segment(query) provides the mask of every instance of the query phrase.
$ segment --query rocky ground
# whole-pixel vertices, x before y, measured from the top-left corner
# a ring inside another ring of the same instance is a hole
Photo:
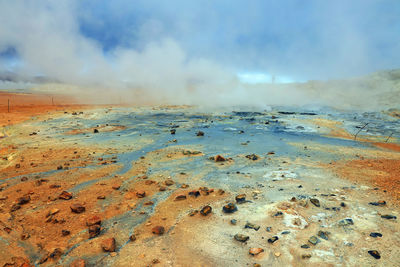
[[[280,108],[260,112],[228,111],[211,112],[189,107],[156,107],[152,108],[58,106],[29,113],[20,111],[18,123],[4,122],[0,138],[0,263],[5,266],[398,266],[400,261],[399,207],[400,201],[400,128],[398,117],[383,113],[340,112],[333,110],[303,111]],[[15,116],[2,113],[3,118]]]

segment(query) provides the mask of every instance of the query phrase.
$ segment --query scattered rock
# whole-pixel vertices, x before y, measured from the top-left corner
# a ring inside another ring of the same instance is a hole
[[[115,238],[110,238],[103,240],[101,244],[101,246],[103,250],[103,251],[108,252],[115,252],[116,246]]]
[[[200,196],[200,191],[196,190],[192,190],[194,191],[190,191],[188,194],[189,196],[193,196],[196,197]]]
[[[174,184],[175,183],[172,179],[168,179],[164,181],[164,183],[166,186],[170,186]]]
[[[393,218],[393,220],[397,219],[397,217],[393,215],[388,215],[390,214],[386,215],[382,215],[381,218],[388,219],[388,220],[392,220]]]
[[[93,132],[94,133],[99,133],[98,129],[94,129]]]
[[[204,216],[206,216],[212,212],[212,210],[211,206],[207,205],[208,206],[204,206],[200,211],[200,214]]]
[[[302,259],[307,259],[311,258],[311,254],[302,254],[301,258],[302,256]]]
[[[244,194],[239,194],[241,195],[237,195],[235,198],[236,202],[239,204],[246,202],[246,195]]]
[[[76,203],[77,204],[72,204],[70,207],[71,211],[74,213],[78,213],[78,214],[83,212],[85,211],[85,207],[83,205]]]
[[[372,232],[371,231],[370,236],[375,238],[380,237],[382,237],[382,234],[378,232]]]
[[[165,230],[163,226],[156,226],[152,228],[152,233],[155,234],[160,235],[164,234]]]
[[[380,259],[381,258],[380,253],[376,250],[369,250],[368,253],[373,257],[376,259]]]
[[[378,201],[376,202],[369,202],[370,205],[377,206],[385,206],[386,205],[386,201]]]
[[[176,129],[171,129],[170,132],[171,135],[174,135],[176,133]]]
[[[23,205],[29,203],[31,199],[29,195],[26,195],[17,199],[17,203],[20,205]]]
[[[182,195],[178,195],[175,197],[175,201],[185,200],[186,199],[186,195],[180,194]]]
[[[237,220],[235,219],[231,219],[230,222],[232,225],[236,225],[237,224]]]
[[[328,236],[330,233],[326,231],[319,231],[318,234],[319,237],[323,239],[328,240]]]
[[[265,251],[263,250],[265,249],[259,248],[250,248],[249,250],[249,254],[253,256],[257,255]]]
[[[307,244],[303,244],[302,246],[301,244],[301,248],[306,249],[310,248],[311,247]]]
[[[236,205],[232,203],[228,203],[227,205],[223,206],[223,212],[226,213],[233,213],[237,211],[237,209]]]
[[[241,234],[236,234],[234,237],[234,239],[240,242],[247,242],[245,241],[249,240],[249,236]]]
[[[66,236],[70,235],[70,231],[68,230],[63,229],[62,232],[62,236]]]
[[[49,217],[56,214],[60,211],[58,208],[54,208],[50,210],[46,216],[47,217]]]
[[[198,131],[196,135],[197,136],[204,136],[204,132],[202,131]]]
[[[254,229],[254,230],[258,231],[260,227],[261,226],[251,223],[247,222],[244,228]]]
[[[13,204],[10,209],[10,212],[13,212],[20,209],[21,207],[21,205],[17,204]]]
[[[63,253],[61,250],[62,249],[56,248],[51,254],[50,252],[49,258],[55,259],[56,260],[60,258]]]
[[[344,226],[353,225],[354,223],[352,219],[350,218],[346,218],[341,220],[338,222],[339,227],[340,226]]]
[[[320,241],[316,236],[311,236],[308,241],[309,242],[313,245],[315,245],[321,242]]]
[[[72,197],[72,193],[66,192],[68,191],[64,191],[59,195],[59,199],[68,200],[70,200]]]
[[[129,238],[129,239],[131,242],[136,241],[137,238],[135,234],[132,234]]]
[[[246,155],[246,159],[247,158],[251,160],[255,160],[253,161],[260,159],[258,158],[260,157],[255,154],[249,154],[251,155]]]
[[[101,225],[101,218],[99,216],[95,215],[93,216],[88,219],[87,218],[86,225],[88,226],[97,225]]]
[[[309,200],[311,201],[310,202],[316,206],[316,207],[320,207],[320,201],[318,200],[319,199],[313,198]]]
[[[214,157],[215,162],[223,162],[227,160],[223,157],[224,156],[219,155],[218,155]]]
[[[272,237],[267,240],[269,244],[270,243],[273,244],[275,242],[280,239],[277,237],[279,236],[274,236]]]
[[[100,225],[97,224],[89,226],[88,230],[89,234],[89,238],[93,238],[99,235],[101,231],[101,229]]]
[[[137,191],[136,194],[137,197],[140,198],[144,198],[146,195],[145,191]]]
[[[101,199],[101,200],[106,198],[106,196],[102,195],[98,196],[97,195],[97,199]]]

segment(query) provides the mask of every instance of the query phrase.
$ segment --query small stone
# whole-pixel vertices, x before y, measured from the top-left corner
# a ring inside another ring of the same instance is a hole
[[[113,186],[112,184],[112,189],[117,190],[119,190],[121,186],[120,184],[114,184]]]
[[[286,231],[281,232],[282,235],[290,234],[290,231],[286,230]]]
[[[224,156],[219,155],[218,155],[214,157],[215,162],[223,162],[227,160],[223,157]]]
[[[236,219],[232,219],[231,221],[230,219],[230,223],[233,225],[236,225],[237,224],[237,220]]]
[[[176,129],[171,129],[170,132],[171,135],[175,135],[176,131]]]
[[[159,259],[153,259],[152,262],[153,264],[157,264],[161,262],[160,261]]]
[[[101,225],[101,218],[99,216],[95,215],[91,217],[86,221],[86,225],[88,226],[97,225]]]
[[[273,254],[277,257],[280,257],[281,253],[280,252],[276,252]]]
[[[56,260],[60,258],[62,254],[62,253],[61,249],[57,248],[51,253],[50,252],[49,258],[56,259]]]
[[[72,193],[66,192],[68,191],[63,191],[59,196],[58,198],[61,199],[66,200],[70,200],[72,197]]]
[[[175,201],[185,200],[186,199],[186,195],[180,194],[182,195],[179,195],[175,197]]]
[[[386,201],[378,201],[376,202],[369,202],[370,205],[377,206],[385,206],[386,205]]]
[[[376,250],[369,250],[368,253],[373,257],[376,259],[380,259],[381,258],[380,253]]]
[[[111,251],[110,256],[113,257],[117,256],[117,252],[112,252]]]
[[[272,228],[273,227],[266,227],[266,231],[269,232],[271,232]]]
[[[103,251],[108,252],[115,252],[116,246],[115,238],[110,238],[103,240],[101,244],[101,246],[103,250]]]
[[[182,184],[181,187],[182,188],[184,189],[189,187],[190,186],[186,184]]]
[[[204,216],[206,216],[212,212],[212,210],[211,206],[207,205],[208,206],[204,206],[200,211],[200,214]]]
[[[251,223],[247,222],[244,228],[255,229],[253,230],[258,231],[260,227],[261,226]]]
[[[31,199],[29,195],[26,195],[17,199],[17,203],[20,205],[23,205],[29,203]]]
[[[152,228],[152,233],[157,235],[161,235],[164,234],[165,230],[163,226],[156,226]]]
[[[258,158],[260,157],[255,154],[248,154],[250,155],[246,155],[246,159],[247,158],[254,161],[260,159]]]
[[[316,206],[316,207],[320,207],[320,201],[318,200],[319,199],[313,198],[309,200],[311,201],[310,202]]]
[[[146,195],[145,191],[137,191],[136,194],[137,197],[140,198],[144,198]]]
[[[354,223],[352,219],[350,218],[346,218],[341,220],[338,222],[339,227],[340,226],[344,226],[353,225]]]
[[[198,131],[196,135],[197,136],[204,136],[204,132],[202,131]]]
[[[261,265],[257,263],[255,263],[254,262],[253,267],[261,267]]]
[[[66,236],[70,235],[70,231],[68,230],[64,230],[63,228],[62,232],[62,236]]]
[[[234,239],[240,242],[247,242],[245,241],[249,240],[249,236],[241,234],[236,234],[234,237]]]
[[[78,213],[78,214],[83,212],[85,211],[85,207],[83,205],[79,204],[72,204],[70,207],[71,211],[74,213]]]
[[[159,189],[159,191],[163,192],[161,191],[166,191],[167,188],[164,186],[160,186]]]
[[[308,241],[309,242],[314,245],[318,244],[320,241],[316,236],[311,236]]]
[[[318,234],[319,237],[323,239],[328,240],[328,238],[329,232],[325,231],[319,231]]]
[[[164,181],[164,183],[166,186],[170,186],[174,184],[175,183],[172,179],[168,179]]]
[[[192,190],[194,191],[190,191],[188,194],[189,196],[193,196],[196,197],[200,196],[200,191],[196,190]]]
[[[137,238],[135,234],[134,234],[130,236],[129,239],[131,242],[135,241]]]
[[[265,251],[263,250],[265,249],[259,248],[250,248],[249,250],[249,254],[253,256],[257,255]]]
[[[301,258],[302,256],[302,259],[307,259],[311,258],[311,254],[302,254]]]
[[[298,201],[298,204],[303,207],[307,207],[308,205],[308,201],[306,199],[302,199]]]
[[[94,129],[93,132],[94,133],[99,133],[98,129]]]
[[[58,208],[55,208],[51,209],[48,213],[46,217],[47,217],[57,214],[60,210]]]
[[[280,239],[277,237],[279,236],[274,236],[272,237],[267,240],[269,244],[270,243],[273,244],[275,242]]]
[[[73,261],[70,266],[71,267],[86,267],[86,264],[84,260],[82,259],[78,259],[74,261]]]
[[[244,194],[239,194],[241,195],[237,195],[235,198],[236,202],[239,204],[246,202],[246,195]]]
[[[189,212],[189,216],[194,216],[195,215],[200,211],[196,210],[193,210]]]
[[[228,203],[227,205],[223,206],[223,212],[226,213],[235,213],[233,212],[237,211],[237,209],[236,205],[232,203]]]
[[[397,217],[393,215],[382,215],[381,218],[388,219],[389,220],[393,219],[393,220],[397,219]]]
[[[97,199],[101,199],[101,200],[106,198],[106,196],[102,195],[98,196],[97,195]]]
[[[382,234],[377,232],[372,232],[371,231],[370,236],[375,238],[380,237],[382,237]]]
[[[301,244],[301,248],[306,249],[310,248],[311,247],[307,244],[303,244],[302,246]]]
[[[101,231],[101,229],[100,225],[97,224],[89,226],[88,230],[89,234],[89,238],[93,238],[99,235]]]

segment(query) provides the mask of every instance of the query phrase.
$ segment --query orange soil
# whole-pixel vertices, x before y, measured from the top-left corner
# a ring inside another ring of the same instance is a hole
[[[357,182],[370,184],[372,186],[384,189],[397,201],[400,201],[400,160],[396,159],[360,159],[344,162],[337,162],[332,164],[331,167],[335,169],[333,170],[342,177]]]

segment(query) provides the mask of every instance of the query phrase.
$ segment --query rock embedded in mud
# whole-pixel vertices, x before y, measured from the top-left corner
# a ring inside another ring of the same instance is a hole
[[[76,259],[78,260],[74,260],[71,264],[70,267],[86,267],[86,264],[84,260],[82,259]]]
[[[239,194],[241,195],[237,195],[235,198],[236,202],[239,204],[246,202],[246,195],[244,194]]]
[[[64,191],[59,195],[58,199],[59,197],[59,199],[68,200],[72,199],[72,193],[65,191]]]
[[[217,162],[223,162],[227,160],[223,157],[224,156],[219,155],[218,155],[214,157],[214,161]]]
[[[31,199],[29,195],[26,195],[17,199],[17,203],[20,205],[23,205],[29,203]]]
[[[236,234],[234,237],[234,239],[240,242],[247,242],[245,241],[249,240],[249,236],[241,234]]]
[[[204,206],[200,211],[200,214],[204,216],[206,216],[212,212],[212,210],[211,206],[207,205],[208,206]]]
[[[381,218],[391,220],[395,220],[398,218],[396,216],[388,214],[389,215],[382,215]]]
[[[227,205],[223,206],[223,212],[226,213],[233,213],[237,211],[237,209],[236,205],[232,203],[228,203]]]
[[[265,251],[263,250],[265,249],[259,248],[250,248],[249,250],[249,254],[253,256],[255,256]]]
[[[89,226],[88,230],[89,236],[89,238],[93,238],[99,235],[101,231],[101,229],[100,225],[97,224]]]
[[[144,198],[146,195],[145,191],[137,191],[136,194],[137,197],[140,198]]]
[[[369,250],[368,253],[373,257],[376,259],[380,259],[381,258],[380,253],[376,250]]]
[[[101,246],[104,252],[115,252],[116,248],[116,243],[115,238],[109,238],[104,240],[103,240],[101,244]]]
[[[74,213],[83,213],[85,211],[85,207],[83,205],[76,203],[77,204],[72,204],[70,207],[71,211]]]
[[[86,225],[88,226],[97,225],[101,225],[101,218],[99,216],[95,215],[93,216],[88,219],[87,218]]]
[[[338,222],[339,227],[340,226],[344,226],[353,225],[354,223],[352,219],[350,218],[346,218],[341,220]]]
[[[272,237],[267,240],[268,242],[268,243],[272,244],[278,240],[279,240],[278,236],[274,236]]]
[[[386,206],[386,201],[379,201],[375,202],[369,202],[369,205],[378,206]]]
[[[152,228],[152,233],[158,235],[163,235],[165,231],[165,228],[162,226],[156,226]]]
[[[318,199],[314,198],[310,199],[310,202],[317,207],[320,207],[320,201]]]
[[[372,232],[371,231],[370,236],[375,238],[380,237],[382,237],[382,234],[378,232]]]
[[[258,231],[260,228],[260,226],[252,223],[247,222],[244,228],[253,229],[256,231]]]

